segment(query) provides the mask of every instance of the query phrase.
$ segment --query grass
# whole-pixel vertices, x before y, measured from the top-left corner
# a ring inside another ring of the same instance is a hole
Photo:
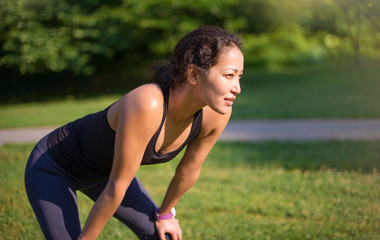
[[[380,164],[380,141],[372,142],[361,141],[353,142],[339,142],[287,143],[272,142],[254,143],[218,143],[212,151],[203,168],[201,176],[196,185],[181,199],[176,208],[185,239],[322,239],[380,239],[380,176],[377,170]],[[26,160],[33,146],[29,145],[5,145],[0,147],[0,239],[43,239],[42,235],[25,195],[23,183],[23,173]],[[165,164],[141,167],[137,175],[156,201],[161,201],[179,158]],[[128,229],[113,218],[103,231],[99,239],[136,239]],[[78,194],[81,219],[83,223],[93,203],[82,194]]]
[[[258,69],[246,68],[242,82],[242,92],[239,96],[234,107],[233,119],[254,119],[303,118],[380,118],[380,83],[379,79],[380,71],[379,65],[380,61],[368,61],[359,67],[355,66],[352,62],[340,61],[341,62],[327,63],[300,67],[290,68],[278,71],[266,71]]]
[[[341,61],[343,62],[328,63],[291,68],[275,71],[266,71],[247,67],[242,82],[242,92],[234,105],[233,119],[266,119],[289,118],[380,118],[380,82],[378,78],[380,74],[379,61],[365,61],[361,67],[355,67],[352,62]],[[72,94],[59,100],[39,102],[10,103],[0,102],[0,128],[8,128],[53,125],[61,125],[90,113],[101,110],[115,101],[122,95],[122,90],[117,93],[82,98]]]
[[[105,108],[113,102],[117,100],[118,96],[102,96],[100,97],[85,99],[77,99],[69,98],[60,101],[44,102],[33,102],[27,103],[6,105],[0,106],[1,111],[0,120],[0,128],[32,127],[35,126],[52,126],[65,124],[87,114],[99,111]]]

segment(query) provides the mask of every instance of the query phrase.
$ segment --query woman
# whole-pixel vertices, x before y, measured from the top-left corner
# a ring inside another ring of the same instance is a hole
[[[200,174],[202,163],[224,129],[230,117],[233,102],[240,91],[240,80],[243,70],[243,57],[239,40],[224,30],[214,27],[202,27],[191,32],[182,38],[176,46],[169,65],[160,69],[156,74],[151,83],[138,87],[104,110],[84,117],[55,130],[40,141],[32,152],[26,167],[25,184],[29,200],[44,234],[47,239],[96,239],[109,219],[114,216],[131,228],[140,239],[182,239],[181,228],[172,211],[180,198],[196,181]],[[141,164],[154,164],[169,161],[177,155],[187,144],[187,149],[177,168],[160,208],[158,208],[135,175]],[[77,189],[96,201],[82,230],[80,224],[76,194]]]

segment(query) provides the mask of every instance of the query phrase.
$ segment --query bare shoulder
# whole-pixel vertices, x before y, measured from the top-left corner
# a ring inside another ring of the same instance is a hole
[[[203,108],[203,110],[202,129],[199,136],[201,138],[208,136],[213,135],[219,136],[226,126],[230,118],[232,111],[231,111],[226,114],[221,114],[216,112],[209,107],[207,106]]]
[[[164,97],[161,88],[156,84],[146,84],[136,88],[129,92],[118,100],[109,110],[108,116],[108,120],[112,128],[115,129],[119,118],[129,118],[133,116],[136,117],[147,118],[153,121],[152,123],[154,124],[154,119],[156,118],[161,121],[163,110]]]
[[[157,108],[161,108],[162,109],[164,98],[163,100],[163,95],[161,90],[159,86],[156,84],[146,84],[136,88],[130,92],[125,95],[124,104],[127,104],[129,108],[130,107],[134,108],[135,107],[141,108],[141,110],[153,110]]]

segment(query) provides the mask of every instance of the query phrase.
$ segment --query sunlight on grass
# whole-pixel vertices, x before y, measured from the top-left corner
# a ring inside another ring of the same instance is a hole
[[[335,142],[302,144],[302,143],[269,143],[218,143],[206,161],[200,178],[194,187],[181,199],[176,208],[185,239],[333,239],[375,239],[380,237],[379,229],[380,225],[380,176],[376,169],[379,165],[379,142]],[[26,197],[23,182],[23,173],[26,160],[33,146],[29,145],[0,145],[0,239],[43,239],[42,235]],[[178,158],[166,164],[140,167],[138,177],[148,190],[156,202],[160,203],[178,162]],[[130,230],[115,219],[111,219],[103,231],[99,239],[137,239]],[[349,158],[350,165],[343,163],[332,168],[328,168],[329,156],[334,151],[338,153],[349,150],[360,154],[345,155],[341,158]],[[84,222],[92,206],[92,201],[82,194],[78,192],[81,221]],[[365,164],[370,171],[363,171],[361,154],[367,152]]]
[[[380,82],[378,77],[380,74],[379,61],[369,61],[365,63],[360,67],[355,66],[350,62],[342,62],[329,63],[299,67],[275,71],[268,71],[260,69],[247,68],[244,73],[241,85],[242,91],[234,104],[233,119],[265,119],[288,118],[367,118],[380,117]]]
[[[0,116],[0,128],[28,127],[33,126],[52,126],[65,124],[78,118],[82,117],[87,114],[97,112],[102,110],[117,100],[119,96],[104,96],[102,97],[83,99],[71,99],[42,103],[30,103],[6,105],[0,106],[2,114]]]

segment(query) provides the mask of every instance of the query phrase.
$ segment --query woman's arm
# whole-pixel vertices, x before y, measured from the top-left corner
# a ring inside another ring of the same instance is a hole
[[[188,146],[186,151],[176,170],[175,174],[170,183],[158,214],[168,214],[176,204],[183,194],[193,186],[199,177],[200,175],[202,165],[208,154],[216,142],[218,138],[224,129],[230,117],[231,113],[225,115],[221,115],[213,111],[209,107],[204,108],[202,128],[199,137]],[[165,221],[156,222],[157,227],[160,232],[160,225],[166,224]]]
[[[148,88],[158,88],[151,85],[141,87],[128,94],[116,103],[113,109],[110,110],[114,117],[109,118],[110,125],[116,130],[115,141],[114,158],[111,173],[107,185],[95,203],[89,215],[79,239],[96,239],[104,227],[107,222],[113,215],[123,200],[126,191],[136,174],[141,162],[146,146],[161,122],[161,118],[163,110],[162,99],[158,100],[161,96],[153,94],[158,91]],[[161,104],[156,103],[161,101]]]

